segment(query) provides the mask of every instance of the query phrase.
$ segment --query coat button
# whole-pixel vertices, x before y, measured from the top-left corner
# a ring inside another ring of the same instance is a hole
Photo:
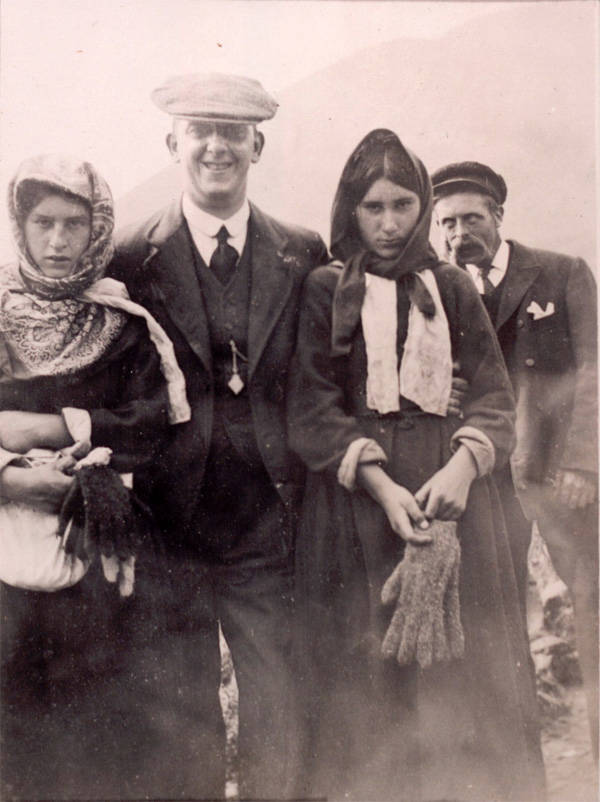
[[[518,328],[522,328],[524,326],[524,322],[522,319],[518,319],[517,322],[517,326]]]
[[[532,358],[527,358],[525,361],[525,365],[529,367],[533,367],[535,364],[535,360]]]

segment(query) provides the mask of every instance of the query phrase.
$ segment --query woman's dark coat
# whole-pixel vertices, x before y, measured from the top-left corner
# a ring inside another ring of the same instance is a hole
[[[381,586],[403,555],[403,541],[392,531],[382,509],[361,488],[351,493],[337,483],[336,471],[350,443],[360,437],[374,438],[389,457],[384,470],[413,493],[451,457],[450,437],[461,426],[474,426],[493,442],[497,462],[506,461],[513,444],[514,403],[510,385],[489,320],[469,277],[455,267],[439,264],[434,273],[449,323],[453,357],[473,390],[462,420],[428,415],[401,398],[401,413],[382,416],[367,408],[365,400],[366,358],[364,339],[359,323],[349,356],[330,357],[332,300],[340,272],[334,265],[318,269],[308,278],[303,297],[298,346],[293,368],[289,410],[289,442],[310,468],[302,524],[296,548],[299,639],[298,659],[303,662],[307,693],[308,741],[305,745],[305,793],[328,794],[329,798],[426,799],[539,799],[542,778],[534,694],[528,669],[528,650],[501,510],[493,483],[485,477],[472,483],[467,508],[457,527],[462,549],[460,590],[461,614],[466,640],[465,659],[423,671],[382,661],[379,650],[391,613],[380,604]],[[408,315],[408,299],[398,284],[398,351],[401,356]]]

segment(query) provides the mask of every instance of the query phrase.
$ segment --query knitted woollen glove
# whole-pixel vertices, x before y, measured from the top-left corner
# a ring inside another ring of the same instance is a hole
[[[396,656],[398,649],[403,638],[406,621],[406,611],[403,605],[396,604],[393,614],[381,647],[383,657],[390,658]],[[386,606],[398,601],[407,571],[407,563],[402,559],[396,567],[384,585],[381,594],[382,603]]]
[[[422,668],[429,667],[432,663],[460,656],[464,647],[458,599],[458,575],[460,560],[460,549],[454,522],[433,521],[428,532],[432,535],[432,543],[417,545],[408,543],[402,560],[385,584],[382,593],[382,603],[387,604],[395,600],[396,607],[382,644],[383,657],[394,657],[401,666],[417,661]]]
[[[460,617],[459,584],[459,564],[452,573],[448,585],[444,601],[444,625],[446,641],[450,650],[450,657],[458,659],[464,656],[465,639]]]
[[[447,525],[437,533],[431,552],[431,560],[427,560],[429,570],[427,592],[422,600],[423,605],[417,642],[416,660],[423,667],[428,667],[434,662],[440,662],[450,659],[450,648],[445,636],[444,624],[446,611],[445,606],[446,593],[459,566],[460,552],[455,553],[455,546],[459,549],[458,541],[454,533],[456,525],[451,533]]]
[[[384,585],[381,593],[382,603],[387,606],[395,602],[395,609],[382,644],[382,653],[386,658],[397,657],[402,664],[411,662],[416,651],[417,637],[420,623],[418,618],[422,608],[420,601],[424,594],[424,567],[407,544],[403,558],[398,564]],[[423,548],[419,545],[417,549]]]

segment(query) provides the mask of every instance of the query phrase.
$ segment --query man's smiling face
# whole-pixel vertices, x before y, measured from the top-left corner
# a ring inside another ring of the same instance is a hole
[[[217,216],[228,217],[240,208],[246,196],[247,175],[250,165],[259,161],[264,141],[262,134],[251,124],[193,119],[176,119],[172,133],[167,136],[167,143],[174,160],[181,163],[184,171],[184,190],[198,207]]]

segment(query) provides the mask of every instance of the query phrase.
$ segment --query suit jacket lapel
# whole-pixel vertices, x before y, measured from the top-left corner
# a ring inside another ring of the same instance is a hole
[[[248,339],[249,361],[248,372],[251,377],[259,361],[269,337],[286,304],[293,285],[293,279],[290,272],[291,266],[284,254],[284,249],[287,239],[273,225],[270,220],[251,204],[251,215],[249,225],[249,235],[252,239],[252,276]]]
[[[211,371],[211,352],[208,326],[203,297],[195,270],[195,259],[190,235],[181,212],[180,201],[176,201],[160,219],[156,227],[150,230],[148,237],[152,249],[145,263],[152,261],[152,279],[163,300],[170,317],[184,336],[207,370]]]
[[[508,269],[505,277],[496,320],[496,330],[497,332],[512,315],[519,305],[523,297],[539,273],[540,265],[534,260],[529,251],[518,243],[510,240],[511,249]]]

